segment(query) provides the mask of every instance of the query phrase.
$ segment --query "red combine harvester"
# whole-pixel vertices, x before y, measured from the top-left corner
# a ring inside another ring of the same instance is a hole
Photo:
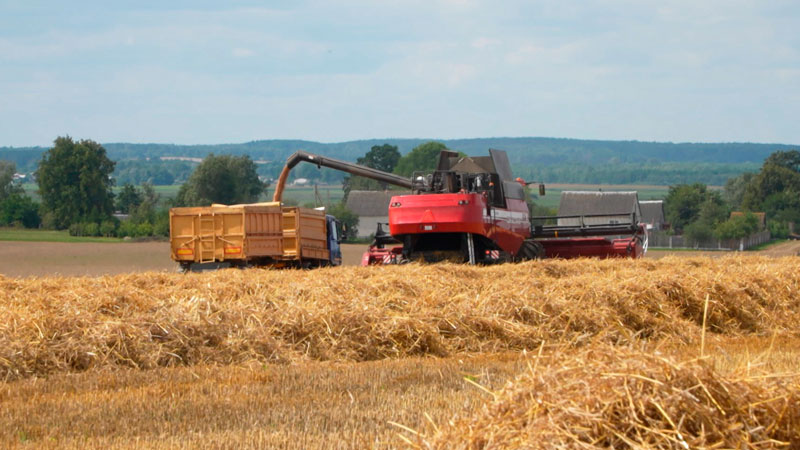
[[[474,263],[490,263],[554,257],[568,258],[583,257],[640,257],[646,250],[646,232],[633,213],[629,224],[583,224],[589,216],[531,218],[526,204],[523,179],[513,179],[506,152],[499,150],[489,150],[489,157],[462,157],[451,151],[441,151],[437,169],[431,173],[415,173],[410,179],[352,163],[299,151],[288,158],[279,178],[273,200],[280,202],[289,171],[303,160],[321,167],[327,167],[409,189],[411,193],[392,197],[389,207],[388,233],[379,225],[373,243],[362,259],[362,265],[400,263],[414,260],[435,261],[447,260]],[[558,219],[572,219],[578,225],[556,225]],[[544,185],[539,185],[540,194],[544,195]]]

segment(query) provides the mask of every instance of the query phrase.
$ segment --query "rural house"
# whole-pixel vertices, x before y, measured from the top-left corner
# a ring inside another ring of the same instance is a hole
[[[666,224],[663,204],[663,200],[649,200],[647,201],[640,201],[639,204],[642,216],[641,217],[640,222],[646,224],[648,231],[658,231],[666,228]]]
[[[594,216],[592,217],[570,217],[558,219],[558,226],[580,226],[582,220],[584,225],[605,224],[609,223],[616,224],[631,223],[632,217],[635,223],[641,221],[642,214],[640,209],[637,192],[569,191],[563,191],[561,195],[558,216]]]
[[[358,237],[368,237],[376,231],[378,222],[384,223],[388,223],[388,210],[392,195],[402,195],[404,192],[392,191],[361,191],[355,190],[350,192],[346,204],[346,208],[351,211],[359,217],[358,232]],[[389,228],[384,228],[387,232]]]

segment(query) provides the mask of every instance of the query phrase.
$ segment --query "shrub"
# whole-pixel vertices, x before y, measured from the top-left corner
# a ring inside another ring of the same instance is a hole
[[[153,234],[157,236],[164,236],[168,237],[170,232],[169,214],[166,210],[164,214],[159,214],[153,226]]]
[[[85,225],[82,223],[73,223],[68,227],[68,231],[70,236],[84,236],[85,230],[84,231]]]
[[[89,223],[85,224],[84,229],[84,235],[87,236],[94,236],[92,237],[100,236],[100,227],[98,223],[97,223],[91,222],[93,223]]]
[[[721,223],[715,228],[714,233],[715,236],[720,239],[740,239],[749,236],[758,230],[759,224],[757,217],[751,213],[747,213],[746,215],[733,217]]]
[[[684,234],[686,238],[696,246],[700,245],[700,243],[710,240],[713,236],[713,228],[699,221],[687,225],[684,229]]]
[[[130,221],[131,220],[126,220],[121,222],[117,230],[117,236],[122,238],[125,237],[135,237],[137,225]]]
[[[0,225],[9,225],[20,224],[27,228],[36,228],[41,224],[42,220],[39,214],[39,204],[35,203],[31,198],[22,194],[13,194],[6,197],[0,204]]]
[[[786,222],[774,220],[767,221],[767,227],[771,234],[772,238],[780,239],[784,239],[788,237],[790,233],[789,227]]]
[[[153,226],[148,222],[143,222],[136,225],[134,237],[145,237],[153,235]]]
[[[117,223],[108,219],[107,221],[103,221],[100,225],[100,233],[102,236],[109,237],[115,236],[117,228]]]

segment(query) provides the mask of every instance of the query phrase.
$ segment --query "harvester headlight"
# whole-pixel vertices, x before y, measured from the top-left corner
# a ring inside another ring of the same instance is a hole
[[[469,204],[469,200],[460,200],[458,201],[458,205],[464,206],[462,205],[467,205]]]
[[[394,202],[389,206],[394,207],[400,207],[401,205],[401,203],[399,202]]]

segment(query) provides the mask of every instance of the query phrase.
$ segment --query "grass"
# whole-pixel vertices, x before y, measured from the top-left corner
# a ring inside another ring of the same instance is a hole
[[[46,230],[15,228],[0,228],[0,241],[48,242],[83,243],[118,243],[124,241],[118,238],[96,237],[90,237],[70,236],[68,231]]]
[[[746,251],[758,251],[765,250],[772,247],[789,241],[788,239],[774,239],[767,242],[747,249]]]

